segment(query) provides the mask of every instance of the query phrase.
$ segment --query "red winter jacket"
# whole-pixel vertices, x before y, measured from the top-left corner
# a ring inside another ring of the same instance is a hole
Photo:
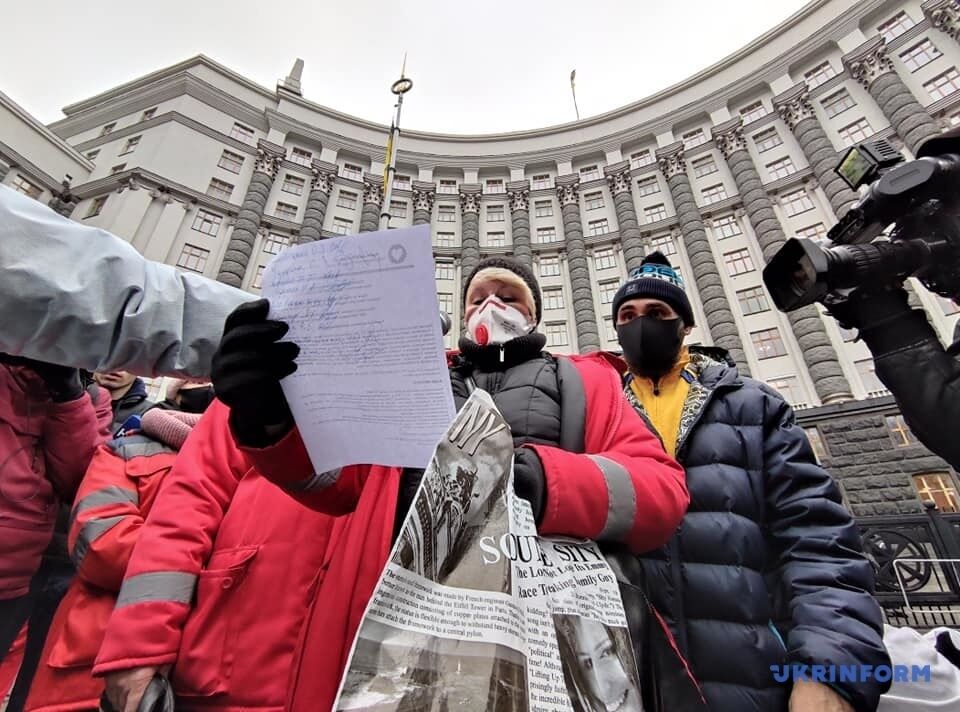
[[[27,593],[30,581],[52,536],[61,498],[68,501],[72,498],[97,446],[106,439],[106,427],[111,419],[108,395],[95,405],[89,393],[66,403],[53,403],[41,377],[28,367],[0,363],[0,600],[18,597]]]

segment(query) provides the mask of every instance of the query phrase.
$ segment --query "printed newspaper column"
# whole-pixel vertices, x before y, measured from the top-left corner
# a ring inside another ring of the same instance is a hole
[[[487,392],[475,390],[436,448],[356,637],[335,710],[499,712],[569,712],[573,710],[642,710],[638,672],[615,577],[594,542],[538,537],[529,504],[514,496],[512,482],[513,442],[510,430]]]

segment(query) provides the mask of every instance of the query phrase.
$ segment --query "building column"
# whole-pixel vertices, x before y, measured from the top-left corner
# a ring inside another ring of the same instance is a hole
[[[748,150],[742,127],[742,119],[738,117],[713,129],[714,140],[727,162],[737,186],[745,211],[759,242],[765,261],[769,261],[785,241],[784,231],[774,212],[772,201],[763,186]],[[816,306],[810,305],[787,313],[787,317],[801,350],[802,355],[821,402],[825,404],[852,399],[852,394]]]
[[[241,289],[243,282],[250,261],[267,200],[285,152],[282,146],[260,139],[258,143],[254,171],[236,219],[236,225],[229,241],[218,273],[217,280]]]
[[[645,254],[641,238],[641,232],[632,193],[631,174],[629,162],[625,161],[605,167],[604,172],[613,200],[619,229],[619,233],[628,272],[633,269],[639,267]]]
[[[960,7],[955,0],[929,0],[921,5],[922,10],[929,21],[932,27],[948,35],[956,41],[960,42]]]
[[[530,194],[529,183],[525,180],[507,183],[509,205],[511,214],[511,232],[513,248],[513,256],[528,268],[532,268],[532,256],[530,228],[529,201]]]
[[[430,224],[432,217],[432,211],[435,200],[436,192],[435,184],[426,182],[417,181],[413,181],[412,185],[413,191],[413,225]]]
[[[478,184],[461,184],[459,194],[461,213],[461,259],[463,279],[467,278],[480,261],[479,228],[479,217],[481,193],[482,187]]]
[[[772,99],[774,107],[782,119],[793,133],[810,165],[816,178],[826,195],[835,216],[843,215],[858,199],[857,195],[840,177],[834,170],[839,159],[839,155],[823,128],[813,109],[806,84],[802,82]]]
[[[574,173],[556,178],[556,191],[560,202],[574,314],[576,324],[578,348],[582,354],[599,350],[601,346],[593,300],[593,295],[583,233],[579,201],[579,176]]]
[[[382,203],[384,198],[383,177],[365,173],[363,177],[363,203],[360,221],[359,233],[378,231]]]
[[[702,216],[694,198],[685,163],[683,143],[677,142],[655,151],[659,166],[666,179],[675,207],[682,240],[692,267],[696,290],[704,311],[709,332],[714,343],[727,351],[743,375],[750,375],[749,363],[740,336],[707,235]]]
[[[333,164],[314,159],[311,164],[312,177],[311,186],[299,235],[295,244],[302,244],[322,239],[322,228],[330,195],[337,173],[337,167]]]
[[[907,87],[895,70],[882,37],[876,36],[842,57],[843,63],[851,75],[869,92],[898,135],[912,153],[916,154],[917,148],[923,140],[939,133],[936,123]]]

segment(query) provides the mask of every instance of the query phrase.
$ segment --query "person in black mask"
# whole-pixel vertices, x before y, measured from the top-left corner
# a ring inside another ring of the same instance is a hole
[[[769,712],[863,712],[874,709],[888,684],[874,681],[777,683],[771,672],[772,665],[889,665],[882,639],[882,612],[873,597],[873,573],[862,553],[858,530],[829,474],[820,467],[787,402],[766,384],[740,375],[722,349],[682,345],[694,325],[694,315],[680,275],[658,251],[649,255],[617,292],[611,306],[624,359],[620,364],[627,400],[661,437],[665,449],[684,466],[692,503],[676,535],[662,550],[639,557],[643,578],[650,583],[649,597],[667,620],[711,710]],[[669,698],[682,685],[661,679],[667,709],[682,709]]]
[[[198,382],[176,379],[167,386],[165,400],[157,406],[167,409],[177,410],[189,413],[203,413],[213,400],[215,396],[212,384],[208,382]]]

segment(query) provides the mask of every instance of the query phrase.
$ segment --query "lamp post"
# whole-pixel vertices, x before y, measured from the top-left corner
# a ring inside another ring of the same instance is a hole
[[[391,85],[391,92],[397,97],[395,117],[392,121],[387,144],[384,178],[384,196],[381,211],[379,228],[382,230],[390,228],[390,206],[393,189],[393,180],[396,168],[396,158],[400,132],[400,120],[403,97],[413,86],[413,81],[405,76],[405,58],[400,78]]]

